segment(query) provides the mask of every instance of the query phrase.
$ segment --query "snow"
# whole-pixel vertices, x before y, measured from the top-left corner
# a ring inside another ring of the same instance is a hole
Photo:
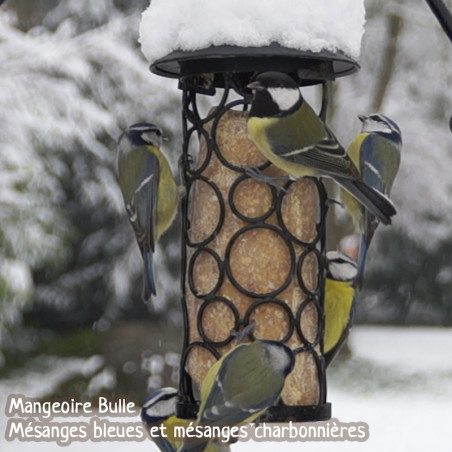
[[[342,422],[364,422],[369,425],[370,437],[366,442],[331,442],[283,443],[267,442],[241,442],[232,446],[232,452],[258,451],[269,452],[282,447],[288,451],[333,452],[342,451],[379,452],[383,450],[394,452],[422,452],[429,449],[439,452],[450,451],[450,436],[449,423],[452,398],[452,357],[449,350],[452,340],[452,328],[405,328],[360,326],[353,329],[350,338],[350,345],[353,351],[352,360],[334,363],[328,374],[328,400],[333,406],[333,417]],[[6,425],[5,404],[8,395],[22,393],[29,397],[44,395],[53,384],[57,384],[65,373],[76,372],[84,363],[80,360],[56,360],[52,371],[50,367],[41,375],[35,372],[21,375],[15,375],[13,380],[0,381],[0,425]],[[120,452],[126,448],[138,452],[158,451],[150,441],[138,442],[89,442],[73,443],[63,450],[70,452],[92,452],[102,450]],[[62,452],[56,443],[5,441],[3,431],[0,435],[0,449],[7,452]],[[96,358],[91,362],[87,360],[85,366],[96,368]],[[130,418],[113,420],[135,421]],[[77,420],[65,417],[65,421]]]
[[[0,273],[6,280],[10,282],[11,289],[17,292],[28,292],[32,290],[33,286],[33,282],[29,267],[21,261],[15,259],[11,259],[5,258],[3,262],[0,263]]]
[[[446,373],[452,371],[452,356],[449,351],[452,344],[452,328],[427,328],[407,327],[402,329],[394,327],[369,327],[365,328],[365,334],[361,333],[364,327],[355,329],[350,336],[350,345],[354,353],[354,359],[368,359],[368,350],[372,351],[371,360],[380,366],[396,367],[409,374],[428,372],[432,374]],[[394,350],[388,350],[383,343],[388,343]],[[379,342],[383,339],[384,334],[384,342],[378,347]],[[403,353],[398,352],[403,349]]]
[[[176,50],[184,50],[189,51],[221,45],[252,46],[265,46],[275,42],[289,48],[315,51],[328,50],[333,51],[340,49],[355,59],[359,58],[365,15],[363,0],[279,0],[276,5],[274,0],[198,0],[194,3],[183,0],[152,0],[151,5],[143,14],[140,29],[140,40],[143,52],[150,63]]]

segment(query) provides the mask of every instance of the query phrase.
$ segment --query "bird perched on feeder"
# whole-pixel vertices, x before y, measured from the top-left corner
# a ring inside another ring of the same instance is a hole
[[[355,297],[355,290],[353,286],[354,281],[357,275],[357,267],[355,262],[344,254],[338,251],[329,251],[326,256],[326,272],[324,302],[324,335],[323,340],[325,364],[327,367],[340,350],[348,335],[353,323],[356,302]]]
[[[292,370],[294,363],[294,357],[291,350],[285,345],[279,342],[267,340],[256,340],[252,342],[240,344],[224,355],[210,368],[201,386],[201,401],[196,425],[234,425],[251,422],[258,418],[278,400],[284,385],[285,378]],[[179,452],[196,451],[203,451],[207,441],[201,442],[187,442],[179,450]]]
[[[141,419],[148,431],[152,431],[151,438],[162,452],[175,452],[179,446],[174,435],[173,427],[177,425],[176,410],[176,405],[178,394],[176,388],[162,388],[150,394],[143,403],[141,410]]]
[[[366,116],[358,116],[362,124],[362,130],[352,141],[347,149],[347,153],[360,172],[364,182],[388,197],[400,165],[402,142],[401,131],[397,124],[385,115],[376,113]],[[341,191],[341,199],[347,212],[353,220],[355,231],[361,234],[361,241],[359,249],[357,285],[361,286],[363,277],[366,255],[379,221],[374,215],[365,209],[352,197],[346,191]]]
[[[247,124],[249,135],[263,155],[276,166],[289,174],[293,179],[305,176],[330,177],[368,209],[384,224],[390,224],[390,217],[396,213],[394,206],[387,198],[364,182],[358,170],[331,131],[317,115],[303,97],[295,81],[286,74],[275,72],[267,72],[259,75],[248,86],[254,93]]]
[[[151,393],[144,402],[141,409],[141,418],[148,432],[152,429],[151,438],[162,452],[176,452],[181,445],[183,440],[175,435],[175,427],[181,427],[185,430],[191,421],[187,419],[176,418],[176,405],[178,398],[178,393],[175,388],[165,387]],[[216,443],[209,443],[204,452],[229,452],[230,448],[226,445],[220,445]]]
[[[176,213],[179,195],[179,190],[171,171],[167,160],[161,150],[163,135],[162,130],[153,124],[147,123],[138,123],[130,126],[120,137],[118,141],[118,158],[117,162],[119,183],[128,216],[144,261],[144,274],[143,297],[146,302],[152,294],[156,295],[156,290],[153,269],[153,255],[156,243],[159,238],[169,227],[172,223]]]

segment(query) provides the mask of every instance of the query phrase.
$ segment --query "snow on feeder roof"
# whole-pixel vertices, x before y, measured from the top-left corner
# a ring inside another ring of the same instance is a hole
[[[249,70],[241,59],[251,57],[259,58],[261,62],[270,57],[280,56],[292,58],[300,58],[317,57],[333,61],[334,66],[333,73],[337,76],[346,75],[356,70],[364,28],[365,14],[363,0],[278,0],[277,2],[268,0],[152,0],[151,4],[143,14],[140,26],[140,39],[142,51],[150,63],[153,71],[161,75],[177,77],[184,71],[181,64],[195,55],[203,60],[235,58],[238,62],[237,71]],[[207,65],[201,72],[217,72]],[[255,66],[255,61],[250,63],[255,70],[266,70]],[[192,73],[189,67],[184,72]]]

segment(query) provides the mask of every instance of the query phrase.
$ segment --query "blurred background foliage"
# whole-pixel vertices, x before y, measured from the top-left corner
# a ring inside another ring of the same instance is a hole
[[[141,13],[149,2],[100,0],[34,1],[8,1],[0,11],[0,39],[2,66],[0,89],[0,173],[0,296],[2,372],[6,375],[18,366],[28,364],[29,357],[43,353],[62,357],[81,356],[87,359],[95,354],[101,357],[92,371],[71,383],[71,388],[80,380],[79,393],[85,391],[92,376],[99,386],[128,393],[131,385],[143,397],[150,378],[159,387],[159,375],[169,374],[168,383],[177,364],[172,356],[180,347],[181,317],[179,303],[177,222],[161,242],[166,251],[158,257],[159,295],[149,306],[141,301],[141,258],[126,216],[116,180],[116,139],[128,124],[151,119],[164,128],[174,149],[180,149],[180,96],[176,82],[152,76],[139,48],[138,29]],[[139,381],[134,381],[129,375],[137,375]],[[176,152],[169,152],[176,163]]]
[[[124,211],[115,176],[115,143],[122,130],[131,123],[149,120],[162,126],[170,139],[173,168],[177,172],[177,156],[181,148],[180,97],[176,82],[152,75],[138,45],[138,28],[141,14],[150,0],[8,0],[0,10],[0,175],[0,377],[8,377],[33,365],[71,368],[53,392],[60,395],[71,393],[90,395],[103,390],[126,393],[141,400],[149,388],[175,383],[182,328],[178,275],[179,255],[178,220],[164,237],[158,250],[158,297],[148,305],[141,302],[141,259]],[[360,72],[333,85],[329,122],[344,145],[359,131],[358,114],[378,110],[394,118],[403,131],[404,143],[402,166],[392,194],[399,211],[392,228],[380,227],[370,251],[365,286],[359,297],[358,321],[369,323],[452,325],[452,215],[451,138],[448,123],[452,108],[452,93],[446,89],[452,82],[451,47],[424,1],[405,2],[366,0],[367,22],[363,42]],[[344,233],[349,227],[339,210],[332,222]],[[78,359],[72,367],[67,360]]]

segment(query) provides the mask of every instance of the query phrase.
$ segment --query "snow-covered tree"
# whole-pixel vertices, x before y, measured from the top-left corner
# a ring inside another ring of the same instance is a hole
[[[145,2],[127,8],[128,2],[69,0],[59,3],[44,15],[42,22],[25,31],[18,29],[18,19],[13,7],[0,9],[0,56],[2,71],[0,78],[0,252],[0,314],[3,345],[9,341],[7,331],[21,320],[24,310],[33,312],[30,322],[38,325],[65,328],[76,325],[104,324],[130,312],[149,312],[140,300],[141,280],[141,259],[124,210],[116,180],[115,161],[115,143],[121,131],[133,122],[149,120],[162,126],[171,139],[169,152],[175,163],[180,146],[180,95],[175,82],[152,75],[137,43],[140,14]],[[159,297],[154,301],[153,311],[163,311],[170,296],[173,304],[179,302],[170,289],[178,284],[160,284]],[[163,267],[178,254],[178,241],[166,237],[166,254],[160,253],[159,267]],[[167,281],[167,272],[159,271],[159,280]]]
[[[358,114],[371,113],[375,108],[394,119],[401,128],[403,137],[402,163],[391,196],[399,211],[390,228],[380,227],[370,250],[366,286],[362,298],[361,308],[366,318],[375,321],[385,321],[448,324],[452,322],[452,230],[450,226],[452,219],[452,156],[451,151],[452,135],[448,125],[452,110],[452,93],[449,88],[452,80],[452,46],[424,0],[405,2],[383,2],[376,0],[366,0],[367,21],[361,54],[361,69],[359,73],[338,82],[335,100],[336,109],[333,124],[345,144],[359,129]]]

